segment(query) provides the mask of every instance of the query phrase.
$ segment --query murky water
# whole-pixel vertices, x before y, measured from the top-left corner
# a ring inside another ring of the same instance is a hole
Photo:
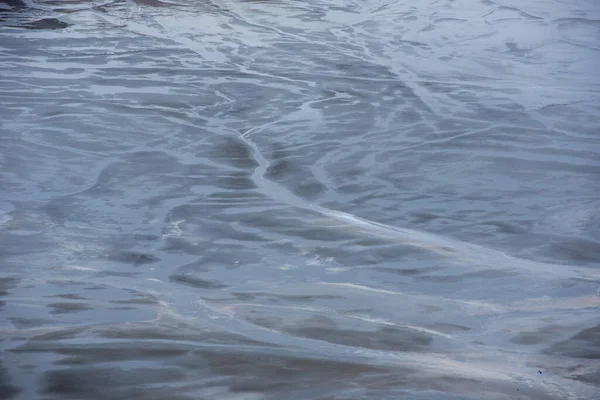
[[[596,0],[399,1],[355,0],[306,1],[178,0],[53,1],[4,0],[0,5],[0,399],[593,399],[600,396],[600,5]]]

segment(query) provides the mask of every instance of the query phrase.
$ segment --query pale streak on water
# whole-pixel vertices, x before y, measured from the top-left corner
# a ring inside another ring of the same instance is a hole
[[[401,1],[249,1],[136,0],[61,1],[3,0],[0,11],[0,399],[600,399],[600,199],[600,7],[595,0]]]

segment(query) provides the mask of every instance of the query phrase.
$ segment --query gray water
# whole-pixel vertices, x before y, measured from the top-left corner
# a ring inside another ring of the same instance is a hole
[[[63,1],[3,0],[0,11],[0,399],[412,399],[597,399],[600,395],[600,6],[596,0],[441,0],[437,1],[319,0],[170,0]]]

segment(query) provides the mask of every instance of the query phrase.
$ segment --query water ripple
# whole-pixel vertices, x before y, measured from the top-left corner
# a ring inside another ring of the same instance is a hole
[[[380,1],[111,0],[77,1],[9,0],[0,4],[0,333],[2,340],[0,399],[218,398],[223,399],[398,399],[589,399],[598,397],[599,227],[598,175],[600,171],[598,33],[600,10],[594,1],[535,0],[526,4],[512,0],[470,2]]]

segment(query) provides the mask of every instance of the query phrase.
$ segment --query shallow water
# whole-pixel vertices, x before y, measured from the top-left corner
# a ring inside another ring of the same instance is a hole
[[[136,0],[63,1],[3,0],[0,11],[0,399],[553,399],[600,399],[600,138],[600,7],[595,0],[401,1],[250,1]]]

